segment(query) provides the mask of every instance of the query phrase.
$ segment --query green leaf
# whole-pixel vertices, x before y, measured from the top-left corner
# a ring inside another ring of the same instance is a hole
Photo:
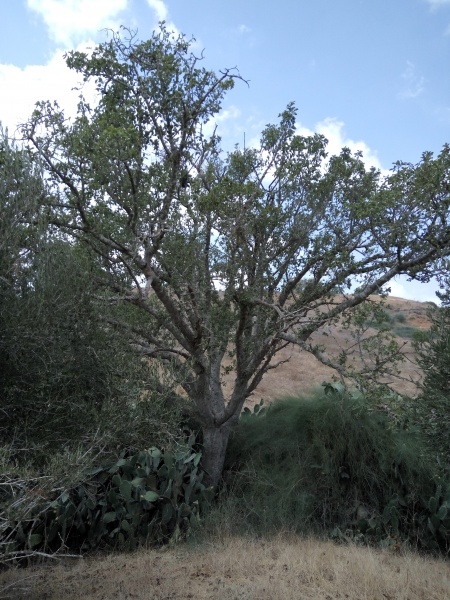
[[[144,484],[145,480],[145,477],[136,477],[131,481],[131,485],[134,487],[140,487]]]
[[[132,487],[130,482],[126,480],[123,480],[120,485],[119,488],[120,493],[125,500],[131,500],[132,496]]]
[[[36,533],[35,534],[31,534],[28,539],[28,543],[30,548],[32,548],[38,545],[42,542],[43,538],[44,537],[40,534]]]
[[[134,530],[133,529],[128,521],[124,519],[121,523],[121,527],[125,532],[130,533]]]
[[[66,491],[62,493],[60,497],[60,501],[64,504],[69,500],[70,496],[70,494]]]
[[[108,493],[107,495],[107,499],[110,504],[114,506],[117,502],[117,495],[115,491],[116,490],[111,489]]]
[[[168,523],[172,518],[174,514],[174,512],[173,508],[171,504],[167,502],[168,503],[165,503],[162,510],[161,523],[164,525]]]
[[[108,524],[116,520],[117,519],[117,515],[116,512],[108,512],[103,515],[103,519],[102,519],[105,524]]]
[[[437,512],[438,506],[438,499],[435,497],[431,497],[429,501],[428,506],[430,513],[434,514]]]
[[[153,491],[149,490],[150,491],[146,491],[145,494],[141,495],[141,499],[145,500],[149,502],[154,502],[159,499],[159,494]]]
[[[443,505],[442,505],[437,512],[436,516],[437,516],[438,519],[443,520],[446,518],[447,514],[447,507]]]

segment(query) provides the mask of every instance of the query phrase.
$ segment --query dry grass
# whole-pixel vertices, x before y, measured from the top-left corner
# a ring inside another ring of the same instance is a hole
[[[450,598],[450,562],[442,560],[435,560],[408,553],[396,553],[352,546],[346,547],[310,539],[291,538],[280,536],[274,539],[256,541],[240,538],[230,538],[196,547],[182,546],[160,550],[141,550],[133,554],[119,554],[98,558],[85,558],[73,563],[10,571],[0,575],[0,598],[43,600],[121,600],[130,599],[155,600],[202,599],[307,600],[445,600]]]

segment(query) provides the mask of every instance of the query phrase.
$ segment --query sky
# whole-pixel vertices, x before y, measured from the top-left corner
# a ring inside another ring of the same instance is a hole
[[[106,29],[118,30],[121,25],[138,31],[139,38],[147,39],[162,19],[175,31],[195,38],[196,52],[204,51],[204,64],[215,71],[236,66],[248,84],[240,81],[225,99],[217,125],[225,147],[255,141],[266,124],[275,122],[288,103],[294,101],[298,109],[298,131],[305,134],[320,133],[329,139],[328,153],[338,153],[343,146],[362,151],[368,165],[388,171],[397,160],[417,163],[425,150],[437,153],[450,138],[450,0],[265,0],[86,0],[0,0],[0,121],[12,136],[20,122],[27,121],[37,100],[56,100],[70,114],[74,114],[77,102],[79,77],[65,66],[64,51],[92,47],[106,39]],[[436,283],[420,284],[400,279],[390,283],[392,295],[424,301],[435,300]]]

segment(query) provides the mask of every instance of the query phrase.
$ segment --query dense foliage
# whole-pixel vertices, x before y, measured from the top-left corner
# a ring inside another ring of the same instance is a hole
[[[448,296],[443,295],[443,306],[430,308],[428,314],[431,324],[429,331],[416,334],[415,343],[415,348],[418,353],[419,363],[424,373],[421,395],[413,405],[413,419],[425,433],[428,439],[428,443],[432,446],[439,457],[441,463],[450,469],[450,305],[448,301]]]
[[[387,545],[405,541],[424,549],[450,551],[450,485],[441,480],[432,455],[418,435],[395,427],[386,413],[374,410],[360,397],[353,398],[328,386],[329,394],[319,392],[314,396],[281,400],[258,412],[244,415],[231,441],[227,460],[226,491],[223,496],[221,509],[226,516],[221,522],[235,531],[270,534],[282,530],[330,535],[340,540]]]
[[[142,542],[161,544],[184,536],[188,530],[192,518],[198,517],[201,503],[208,499],[208,491],[202,483],[203,474],[199,470],[200,455],[188,445],[171,452],[162,452],[154,447],[136,454],[123,456],[111,464],[88,469],[80,481],[66,489],[43,490],[38,480],[30,480],[25,487],[21,481],[4,478],[0,491],[0,507],[4,516],[0,522],[0,536],[3,560],[7,562],[16,559],[31,557],[35,551],[50,553],[65,548],[77,552],[109,546],[132,549]]]
[[[170,445],[170,436],[178,431],[181,406],[176,404],[172,396],[160,387],[160,381],[148,363],[136,359],[127,338],[104,321],[99,282],[101,271],[97,259],[79,244],[71,243],[48,228],[45,217],[37,208],[37,197],[49,194],[38,169],[25,153],[14,147],[4,134],[0,142],[0,265],[0,390],[1,404],[0,437],[2,471],[7,472],[15,460],[41,468],[52,459],[52,454],[84,446],[86,450],[94,443],[105,450],[117,452],[117,448],[128,447],[138,448],[149,442]],[[129,321],[136,318],[130,314],[131,308],[116,307],[114,314],[120,317],[126,310]]]

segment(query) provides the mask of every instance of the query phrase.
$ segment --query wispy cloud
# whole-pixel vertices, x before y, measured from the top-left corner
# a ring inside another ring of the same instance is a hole
[[[147,0],[148,6],[154,11],[157,23],[164,21],[168,29],[172,33],[177,36],[179,34],[179,30],[175,25],[169,18],[169,10],[167,4],[162,0]]]
[[[128,7],[128,0],[71,0],[27,0],[28,8],[38,13],[44,21],[48,29],[50,37],[60,46],[66,48],[71,48],[81,41],[92,36],[96,37],[99,30],[106,28],[118,29],[120,23],[116,18]]]
[[[251,28],[245,25],[246,24],[242,24],[238,26],[238,32],[243,35],[251,32]]]
[[[166,21],[168,17],[169,12],[167,7],[163,0],[147,0],[147,5],[154,10],[156,17],[158,21]]]
[[[441,8],[445,7],[450,8],[450,0],[425,0],[429,6],[432,12],[433,11],[434,12]],[[450,35],[450,25],[446,28],[445,33],[445,35]]]
[[[203,127],[203,133],[207,136],[211,136],[216,129],[219,136],[228,138],[233,137],[237,133],[242,134],[241,129],[242,125],[240,122],[241,112],[239,108],[231,104],[228,108],[224,109],[207,122]],[[236,143],[236,139],[233,139],[233,144]]]
[[[417,74],[415,65],[411,61],[407,61],[406,67],[401,76],[403,84],[403,89],[399,93],[399,97],[405,99],[410,99],[418,97],[424,90],[425,84],[425,79],[422,75]]]
[[[436,8],[434,9],[444,6],[450,6],[450,0],[425,0],[430,6],[432,8]]]

